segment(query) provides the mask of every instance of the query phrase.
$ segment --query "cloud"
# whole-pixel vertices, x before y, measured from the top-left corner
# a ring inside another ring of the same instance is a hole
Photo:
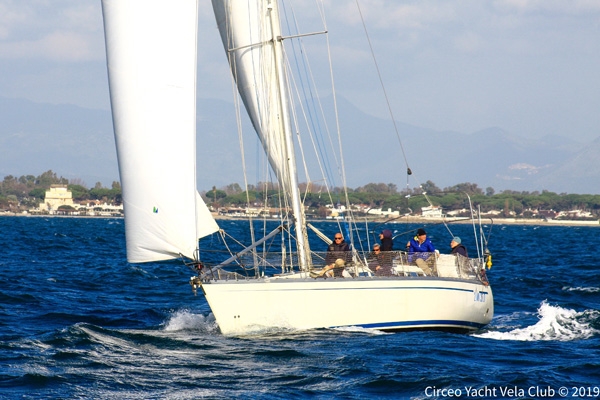
[[[400,0],[358,0],[385,88],[397,120],[434,129],[472,132],[491,126],[500,126],[522,136],[562,135],[566,132],[581,139],[598,137],[600,121],[597,72],[600,67],[600,43],[597,38],[600,18],[600,0]],[[63,102],[102,108],[108,107],[101,0],[0,0],[0,92],[6,95],[53,103]],[[284,28],[297,22],[301,33],[322,31],[319,6],[323,6],[329,31],[328,42],[321,36],[309,36],[305,40],[315,73],[326,70],[315,63],[326,63],[331,49],[337,90],[350,101],[369,114],[388,117],[380,86],[355,0],[294,0],[281,10]],[[199,10],[198,93],[200,97],[231,99],[231,82],[210,1],[202,0]],[[326,71],[325,82],[331,77]]]
[[[74,32],[53,32],[35,41],[18,41],[6,43],[0,43],[0,57],[7,59],[23,59],[42,58],[54,61],[68,62],[79,61],[83,61],[102,58],[98,54],[96,46],[93,46],[88,37]]]
[[[28,13],[23,10],[22,7],[18,7],[12,4],[14,2],[7,1],[3,2],[0,2],[0,40],[5,40],[10,37],[11,33],[15,27],[23,24],[27,22],[28,18]]]
[[[597,0],[572,0],[568,1],[560,0],[495,0],[494,5],[498,10],[509,11],[514,11],[525,14],[545,13],[579,15],[589,15],[589,13],[596,13],[600,12],[600,2]]]
[[[0,58],[12,60],[25,59],[35,59],[66,62],[77,62],[103,59],[102,17],[99,1],[91,3],[71,0],[54,2],[48,1],[34,0],[26,3],[11,1],[5,1],[0,4]]]
[[[375,29],[387,29],[391,28],[399,30],[414,29],[422,29],[430,26],[435,23],[440,23],[454,19],[456,15],[453,8],[448,6],[448,2],[423,1],[401,2],[403,3],[381,0],[364,0],[359,3],[362,16]],[[362,23],[357,8],[356,1],[347,0],[347,1],[337,1],[328,8],[334,9],[333,13],[329,9],[329,13],[334,15],[336,20],[342,20],[354,25]]]

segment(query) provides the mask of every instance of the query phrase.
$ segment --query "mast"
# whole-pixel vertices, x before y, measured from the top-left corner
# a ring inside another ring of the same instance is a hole
[[[241,98],[255,130],[260,140],[271,167],[277,177],[280,187],[284,191],[285,205],[290,207],[294,218],[298,263],[301,270],[311,270],[311,260],[306,227],[306,222],[299,190],[294,145],[294,139],[290,117],[290,106],[287,75],[277,0],[212,0],[213,9],[231,70]]]
[[[286,192],[286,196],[289,196],[291,206],[295,221],[295,227],[297,239],[297,249],[300,268],[305,271],[311,269],[311,263],[310,250],[307,235],[305,215],[300,196],[297,173],[294,144],[289,112],[288,93],[286,83],[283,56],[283,40],[281,34],[278,6],[277,0],[268,0],[268,14],[270,19],[274,57],[276,68],[281,113],[280,123],[281,135],[284,143],[284,147],[286,162],[286,168],[284,168],[285,180],[290,186],[285,188]]]

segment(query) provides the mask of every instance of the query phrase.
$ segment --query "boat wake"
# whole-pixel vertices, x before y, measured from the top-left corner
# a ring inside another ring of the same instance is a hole
[[[218,326],[212,312],[207,316],[193,313],[188,310],[177,310],[163,323],[163,330],[167,332],[184,331],[189,331],[218,332]]]
[[[551,305],[544,301],[541,305],[537,312],[538,322],[533,325],[521,328],[516,328],[506,332],[492,331],[473,335],[477,337],[499,340],[532,341],[571,341],[584,339],[588,339],[596,335],[600,334],[600,330],[594,328],[595,323],[600,319],[600,311],[596,310],[587,310],[582,312]],[[508,325],[508,321],[504,321]]]

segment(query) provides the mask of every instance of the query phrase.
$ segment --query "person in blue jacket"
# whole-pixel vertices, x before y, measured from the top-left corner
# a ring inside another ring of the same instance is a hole
[[[415,262],[416,265],[423,270],[426,275],[431,275],[434,268],[436,257],[436,250],[432,242],[427,238],[427,234],[424,229],[420,228],[417,232],[416,236],[407,243],[407,247],[409,255],[409,262]]]

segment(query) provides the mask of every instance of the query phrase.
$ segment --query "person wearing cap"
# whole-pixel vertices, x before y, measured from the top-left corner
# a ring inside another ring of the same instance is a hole
[[[426,275],[431,275],[435,262],[435,258],[436,250],[432,242],[427,238],[427,234],[425,230],[421,228],[419,228],[415,237],[408,242],[406,246],[409,254],[408,262],[415,262],[416,265],[423,270]]]
[[[468,253],[466,247],[462,243],[461,238],[456,236],[451,240],[450,244],[451,250],[451,254],[456,256],[457,262],[461,276],[470,274],[471,270],[470,264],[468,258]]]
[[[468,253],[466,248],[461,242],[461,238],[459,237],[454,237],[450,243],[451,250],[451,254],[456,255],[460,255],[466,257],[468,257]]]
[[[427,238],[427,234],[425,230],[421,228],[419,228],[415,237],[408,242],[407,246],[409,253],[428,252],[435,252],[435,248],[431,241]]]

